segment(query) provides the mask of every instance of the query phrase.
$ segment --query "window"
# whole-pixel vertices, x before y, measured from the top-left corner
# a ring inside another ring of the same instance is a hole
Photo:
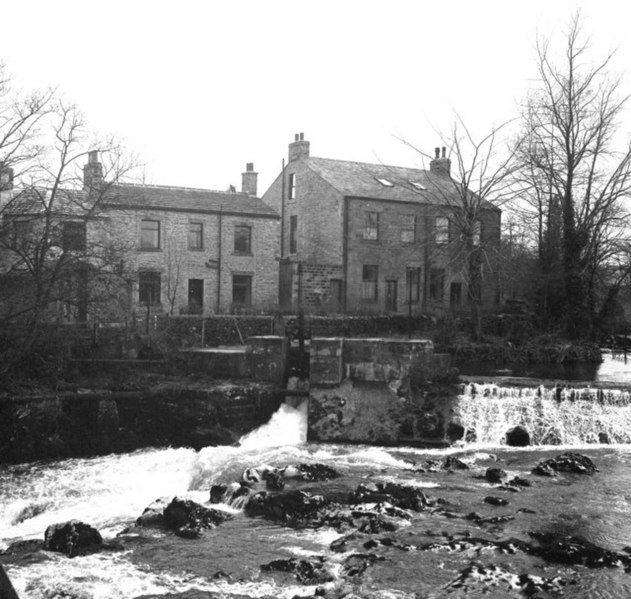
[[[31,234],[33,229],[32,222],[28,220],[12,220],[12,234],[13,238],[12,240],[15,245],[20,245],[27,241]]]
[[[416,189],[420,191],[425,191],[426,189],[426,187],[422,184],[420,182],[414,181],[410,181],[411,185]]]
[[[139,271],[139,303],[146,306],[156,306],[161,304],[161,276],[159,272],[143,271]]]
[[[435,218],[435,244],[447,244],[449,241],[449,218],[440,216]]]
[[[189,223],[188,242],[188,246],[190,250],[199,250],[203,249],[203,223]]]
[[[292,172],[289,176],[288,193],[289,193],[288,197],[291,201],[292,200],[296,198],[296,174]]]
[[[420,296],[420,279],[421,269],[417,267],[408,267],[407,272],[406,281],[407,285],[405,301],[412,304],[419,302]]]
[[[251,299],[252,275],[243,275],[233,274],[232,283],[232,298],[233,306],[242,307],[247,307],[251,306]]]
[[[362,280],[362,291],[361,296],[363,300],[372,301],[376,301],[378,298],[378,265],[363,265]]]
[[[290,218],[290,231],[289,250],[291,254],[295,254],[297,251],[297,216],[293,214]]]
[[[386,187],[393,187],[394,185],[392,182],[387,179],[378,177],[375,177],[376,180],[382,185]]]
[[[234,252],[240,254],[251,254],[251,227],[246,225],[235,225],[234,232]]]
[[[414,243],[416,239],[416,216],[410,216],[402,225],[400,232],[401,238],[401,242],[406,243]]]
[[[379,212],[365,212],[364,228],[363,237],[364,240],[378,240],[379,236]]]
[[[475,248],[481,244],[482,225],[481,221],[477,220],[473,223],[472,232],[472,243]]]
[[[444,289],[445,270],[443,269],[433,268],[430,270],[429,293],[429,299],[436,301],[443,301]]]
[[[85,222],[68,221],[63,223],[62,240],[62,246],[64,251],[85,251],[86,247],[86,226]]]
[[[143,219],[141,222],[141,231],[140,248],[146,250],[160,249],[160,221],[154,220],[147,220]]]

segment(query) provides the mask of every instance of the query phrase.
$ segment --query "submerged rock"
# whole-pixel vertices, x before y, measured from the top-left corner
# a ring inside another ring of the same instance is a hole
[[[220,484],[212,485],[210,491],[210,502],[215,504],[218,503],[225,503],[229,505],[235,503],[241,498],[247,498],[252,492],[250,487],[243,483],[239,483],[235,482],[228,485]]]
[[[498,497],[492,496],[488,496],[484,498],[484,502],[495,506],[504,506],[508,505],[509,502],[505,499]]]
[[[252,496],[245,507],[246,514],[252,516],[261,516],[295,525],[309,525],[309,521],[322,519],[322,510],[330,504],[329,500],[322,496],[315,495],[299,490],[295,490],[272,495],[264,491],[258,493]]]
[[[362,575],[370,565],[377,561],[382,561],[386,558],[373,554],[353,554],[347,557],[342,564],[341,575],[346,578],[356,578]]]
[[[591,459],[581,454],[571,452],[567,452],[563,454],[541,462],[533,468],[532,473],[541,476],[556,476],[557,472],[581,474],[591,475],[598,471]]]
[[[507,475],[505,471],[500,468],[495,467],[491,467],[486,470],[485,474],[485,478],[488,482],[495,483],[501,482]]]
[[[386,502],[395,507],[417,511],[421,511],[426,508],[434,505],[436,502],[431,499],[419,488],[395,483],[378,483],[368,485],[360,484],[354,492],[349,495],[349,504],[368,503],[381,503]]]
[[[304,481],[325,481],[337,478],[342,475],[333,468],[324,464],[318,463],[310,464],[302,463],[297,466]]]
[[[67,522],[50,525],[45,532],[44,545],[44,549],[57,552],[63,553],[69,557],[73,557],[84,552],[102,547],[103,543],[102,537],[98,530],[89,525],[77,520],[71,520]]]
[[[518,575],[502,569],[494,565],[484,565],[477,563],[465,568],[458,577],[446,586],[447,590],[456,589],[464,591],[465,595],[477,595],[481,593],[485,594],[490,592],[489,587],[500,587],[507,590],[511,589],[527,596],[534,596],[540,592],[553,593],[559,593],[568,584],[567,580],[560,577],[550,578],[545,578],[531,575],[526,573]]]
[[[265,572],[286,572],[294,575],[299,583],[304,584],[321,584],[333,581],[335,576],[325,567],[324,558],[320,557],[312,560],[298,560],[294,558],[274,560],[261,566],[261,570]]]
[[[454,456],[448,456],[443,462],[442,467],[443,469],[458,470],[469,470],[469,466],[465,462]]]
[[[176,497],[171,502],[164,510],[164,518],[165,524],[179,536],[186,538],[198,538],[201,534],[202,530],[213,528],[231,517],[227,514],[211,508],[207,508],[197,503],[190,500],[184,500]]]

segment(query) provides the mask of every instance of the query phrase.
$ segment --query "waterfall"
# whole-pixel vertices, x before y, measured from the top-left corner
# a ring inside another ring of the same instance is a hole
[[[601,443],[631,443],[631,394],[627,391],[613,389],[583,388],[576,389],[561,387],[546,388],[542,386],[529,388],[501,387],[494,384],[467,384],[454,409],[461,423],[469,435],[473,435],[476,443],[497,445],[504,443],[506,432],[518,425],[529,431],[532,445],[543,445]]]

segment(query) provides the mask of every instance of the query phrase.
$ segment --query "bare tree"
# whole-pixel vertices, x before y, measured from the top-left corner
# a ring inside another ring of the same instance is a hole
[[[167,300],[169,303],[169,314],[173,315],[183,278],[183,268],[184,254],[182,249],[178,244],[177,239],[173,236],[168,236],[166,246],[167,259],[166,268],[166,281],[165,279]]]
[[[481,313],[483,289],[483,270],[491,276],[498,276],[500,252],[500,208],[515,196],[515,182],[513,176],[515,165],[515,151],[503,143],[503,134],[509,122],[493,127],[485,136],[475,137],[460,116],[456,114],[456,120],[449,134],[440,134],[441,140],[449,149],[451,168],[448,176],[430,178],[436,211],[449,220],[448,258],[451,269],[459,271],[464,278],[467,288],[467,298],[473,324],[474,338],[481,338]],[[438,155],[431,157],[405,140],[401,140],[416,151],[424,159],[438,159]]]
[[[559,278],[563,283],[561,297],[556,298],[555,313],[564,315],[564,330],[571,338],[595,334],[602,291],[599,285],[603,269],[625,248],[627,235],[624,231],[628,217],[620,201],[629,196],[631,180],[631,144],[627,143],[620,149],[616,147],[620,119],[629,98],[621,92],[621,79],[611,73],[613,52],[597,62],[591,61],[589,40],[582,32],[580,14],[575,14],[571,21],[560,52],[556,55],[550,40],[538,40],[537,47],[539,84],[528,96],[523,116],[523,131],[519,141],[522,180],[527,183],[529,202],[522,204],[526,211],[537,218],[539,254],[543,273]],[[554,262],[554,255],[559,255],[558,264]],[[546,306],[543,310],[550,311],[554,307]]]
[[[21,345],[26,352],[39,335],[42,324],[58,317],[61,305],[78,309],[80,319],[85,319],[88,305],[96,306],[110,300],[125,288],[125,247],[111,231],[111,224],[102,209],[105,202],[111,198],[113,185],[134,166],[133,161],[125,158],[120,145],[111,140],[99,141],[92,137],[78,109],[51,94],[20,102],[12,98],[6,88],[0,99],[0,141],[0,174],[4,183],[0,198],[0,319],[4,326],[18,322],[22,330]]]

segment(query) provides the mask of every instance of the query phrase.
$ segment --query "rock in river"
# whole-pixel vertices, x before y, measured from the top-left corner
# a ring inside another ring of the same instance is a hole
[[[562,472],[580,474],[586,474],[591,475],[598,471],[591,459],[586,456],[577,453],[567,452],[563,454],[541,462],[532,470],[532,474],[543,476],[556,476],[556,472]]]
[[[88,550],[99,548],[103,545],[103,540],[98,530],[89,525],[77,520],[71,520],[67,522],[50,525],[45,532],[44,549],[51,551],[60,552],[65,554],[69,557],[73,557]]]

